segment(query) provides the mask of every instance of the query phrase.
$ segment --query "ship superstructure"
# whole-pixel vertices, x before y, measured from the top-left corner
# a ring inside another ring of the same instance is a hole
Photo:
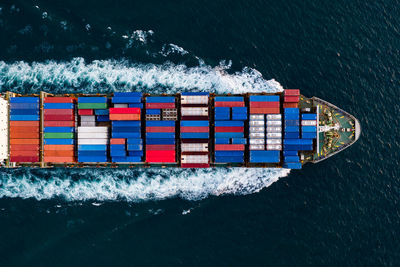
[[[5,93],[0,99],[0,160],[2,166],[11,168],[25,166],[46,168],[57,167],[170,167],[193,168],[224,167],[269,167],[299,169],[307,162],[318,162],[347,148],[359,138],[361,129],[356,118],[337,107],[316,97],[306,98],[296,89],[287,89],[278,93],[256,93],[220,95],[203,92],[184,92],[173,95],[153,95],[136,92],[117,92],[109,95],[103,94],[92,95],[78,94],[55,95],[43,92],[38,95],[22,95],[10,92]]]

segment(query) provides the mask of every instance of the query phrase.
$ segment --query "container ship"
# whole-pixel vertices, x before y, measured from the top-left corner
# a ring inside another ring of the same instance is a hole
[[[214,167],[277,168],[300,169],[308,162],[317,163],[349,147],[359,138],[361,130],[359,122],[350,114],[327,102],[315,97],[305,98],[298,89],[287,89],[278,93],[254,93],[221,95],[204,92],[184,92],[173,95],[153,95],[136,92],[117,92],[110,94],[72,94],[56,95],[44,92],[39,94],[23,95],[10,92],[3,93],[0,98],[0,165],[6,168],[31,167],[45,168],[60,167],[72,168],[79,167],[107,167],[111,168],[156,167],[205,168]]]

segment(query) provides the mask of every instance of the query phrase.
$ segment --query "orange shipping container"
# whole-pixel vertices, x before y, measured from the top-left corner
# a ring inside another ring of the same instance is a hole
[[[18,151],[35,150],[39,150],[39,145],[27,145],[23,144],[25,145],[11,145],[10,148],[12,151]]]
[[[278,108],[250,108],[250,114],[278,114],[280,113],[280,109]]]
[[[26,126],[28,127],[22,126],[11,126],[10,129],[10,133],[26,133],[30,132],[37,133],[39,132],[39,127],[31,126]]]
[[[44,150],[47,151],[57,150],[66,151],[74,151],[74,145],[44,145]]]
[[[283,103],[283,108],[298,108],[298,103]]]
[[[11,127],[16,126],[30,127],[34,126],[35,127],[39,127],[39,121],[10,121],[10,125]]]
[[[74,156],[74,152],[73,150],[71,151],[55,150],[45,150],[44,152],[44,156],[47,157],[72,157]]]
[[[68,163],[75,162],[75,161],[74,157],[55,157],[45,156],[44,159],[45,162],[62,163]]]
[[[10,131],[10,138],[14,139],[18,139],[33,138],[39,138],[39,133],[37,132],[16,132]]]
[[[11,145],[16,144],[26,144],[35,145],[39,145],[39,139],[10,139],[10,143]]]
[[[109,116],[110,120],[140,120],[140,114],[110,114]]]
[[[35,156],[39,156],[39,151],[37,150],[19,151],[15,151],[11,150],[10,155],[11,157],[20,156],[27,156],[31,157]]]

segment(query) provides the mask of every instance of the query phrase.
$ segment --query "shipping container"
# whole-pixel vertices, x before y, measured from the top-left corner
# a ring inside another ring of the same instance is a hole
[[[214,105],[216,107],[245,107],[245,103],[243,102],[233,102],[226,101],[222,102],[215,102]]]
[[[129,104],[114,104],[114,108],[128,108],[129,106]]]
[[[181,145],[181,151],[184,152],[192,151],[197,152],[207,152],[209,148],[208,149],[208,144],[200,143],[184,143],[182,144]]]
[[[128,103],[126,104],[133,103],[140,103],[142,99],[141,97],[112,97],[112,103],[116,104],[117,103]]]
[[[107,97],[93,97],[89,96],[91,97],[78,97],[78,102],[79,104],[84,103],[91,103],[89,104],[96,103],[107,103]]]
[[[186,127],[181,127],[180,129],[181,133],[208,133],[209,131],[209,127],[203,126],[198,126],[196,127],[192,126],[188,126]]]
[[[301,123],[302,126],[317,126],[317,121],[315,120],[302,120]]]
[[[209,98],[208,96],[204,96],[198,95],[194,96],[183,96],[182,94],[181,99],[181,103],[184,104],[208,104]]]
[[[175,97],[158,97],[154,96],[156,97],[146,97],[146,102],[149,103],[175,103]]]
[[[309,139],[313,139],[317,138],[317,133],[315,132],[302,132],[302,138]]]
[[[72,103],[44,103],[44,109],[72,109],[74,108],[74,104]]]
[[[126,139],[127,144],[142,144],[143,142],[144,141],[140,138],[128,138],[130,139]],[[164,140],[166,139],[161,139]]]
[[[10,115],[39,115],[39,109],[10,109]]]
[[[10,120],[13,121],[39,121],[39,115],[10,115]]]
[[[278,108],[254,108],[250,107],[250,114],[278,114],[280,113],[280,109]]]
[[[268,144],[267,146],[266,144],[266,149],[269,150],[280,150],[278,151],[282,150],[282,145],[278,144]]]
[[[232,138],[232,144],[241,144],[245,145],[247,143],[247,139],[245,138]]]
[[[11,126],[9,132],[12,133],[26,133],[28,132],[39,133],[39,127],[35,126],[25,126],[27,127],[21,126]]]
[[[230,138],[215,138],[215,144],[230,144]]]
[[[68,157],[62,157],[56,156],[58,157],[45,156],[44,158],[44,162],[61,163],[70,163],[75,162],[75,161],[74,157],[66,156]]]
[[[267,120],[280,120],[282,119],[282,115],[280,114],[269,114],[267,115],[266,116]]]
[[[107,162],[108,160],[106,156],[78,156],[78,162],[87,163],[95,163],[99,162],[99,163],[103,162]]]
[[[281,126],[282,125],[282,121],[267,121],[267,126]]]
[[[164,132],[173,133],[175,132],[175,127],[146,127],[146,132],[156,132],[160,133]]]
[[[299,96],[300,94],[300,90],[298,89],[285,89],[284,91],[284,95],[287,96]]]
[[[255,133],[259,132],[263,133],[265,132],[265,128],[263,127],[249,127],[249,132],[251,133],[255,132]]]
[[[10,145],[10,149],[13,151],[20,151],[33,150],[37,150],[38,152],[39,148],[39,145],[22,144],[12,144],[14,145]]]
[[[93,109],[79,109],[78,111],[78,115],[93,115]]]
[[[75,121],[44,121],[44,127],[74,127],[75,125]]]
[[[175,144],[175,139],[173,138],[157,139],[151,138],[147,138],[146,140],[146,144],[150,145],[151,144]],[[128,140],[129,142],[129,139]]]
[[[96,132],[91,132],[87,133],[83,132],[78,132],[78,139],[86,139],[95,138],[97,139],[108,138],[108,133],[100,132],[94,133]]]
[[[264,121],[258,120],[256,121],[249,121],[249,126],[264,126],[265,122],[264,124]]]
[[[284,98],[284,102],[289,103],[295,103],[299,102],[300,99],[299,96],[285,96]]]
[[[44,139],[44,144],[47,145],[74,145],[75,141],[74,139]],[[39,144],[39,140],[37,140],[37,144]]]
[[[94,109],[95,115],[109,115],[109,110],[107,109],[96,109],[95,111]]]
[[[139,114],[141,113],[141,109],[139,108],[109,108],[109,114]]]
[[[284,108],[284,113],[286,114],[290,114],[288,113],[293,114],[299,114],[299,109],[297,108]]]
[[[45,132],[43,135],[44,138],[47,139],[70,139],[74,138],[74,133],[63,133]],[[79,139],[79,134],[78,137]]]
[[[39,145],[39,139],[9,139],[10,146],[11,145],[20,144],[35,145]]]
[[[44,152],[44,156],[47,157],[73,157],[74,155],[74,151],[72,150],[66,151],[68,150],[45,150]]]
[[[285,102],[287,103],[283,103],[283,108],[298,108],[298,103],[289,103]]]
[[[209,133],[207,132],[191,132],[185,133],[187,132],[181,132],[181,138],[184,139],[188,138],[191,139],[208,139],[209,137]]]
[[[249,97],[250,102],[273,102],[280,101],[280,97],[277,95],[253,95]]]
[[[188,108],[183,107],[182,106],[181,111],[182,116],[207,116],[208,114],[208,108],[194,107],[186,107]]]
[[[17,139],[34,138],[39,138],[39,132],[14,132],[10,131],[10,133],[9,138],[13,139]]]
[[[78,109],[107,109],[108,106],[107,103],[78,103]]]
[[[101,144],[105,145],[103,144],[108,144],[109,140],[107,139],[95,139],[91,138],[93,139],[78,139],[78,145],[86,145],[97,144],[101,145]],[[66,140],[68,140],[67,138]]]
[[[244,127],[244,122],[240,121],[216,121],[215,124],[216,127]]]
[[[301,163],[284,163],[283,167],[285,168],[294,169],[301,169],[302,167]]]
[[[109,116],[110,120],[140,120],[140,114],[110,114]]]
[[[44,115],[44,120],[47,121],[70,121],[74,120],[74,115]]]
[[[282,144],[282,140],[280,139],[266,139],[266,144],[269,145],[269,144],[273,145]]]
[[[244,137],[244,133],[242,132],[216,132],[215,134],[215,138],[242,138]]]
[[[184,163],[207,163],[209,162],[208,155],[181,155],[181,162]]]
[[[112,121],[112,126],[115,127],[123,127],[127,126],[140,127],[141,125],[141,121]]]
[[[282,127],[278,126],[280,127],[269,126],[271,127],[267,127],[266,130],[267,133],[281,133],[282,131]]]
[[[9,123],[11,127],[39,127],[39,121],[10,121]],[[34,128],[29,128],[32,129]]]
[[[10,99],[10,103],[39,103],[39,98],[37,97],[11,97]]]
[[[265,146],[261,144],[250,144],[249,146],[249,150],[264,150],[265,148]]]
[[[35,103],[10,103],[10,109],[39,109],[39,104]]]
[[[228,144],[226,145],[222,144],[217,144],[215,145],[215,149],[216,151],[220,150],[222,151],[237,150],[244,150],[244,145],[240,144]]]
[[[207,127],[209,126],[209,122],[208,120],[206,121],[192,121],[188,120],[184,121],[183,120],[180,123],[182,128],[183,127],[202,127],[206,126]],[[244,124],[240,125],[243,126],[243,125]]]
[[[267,136],[265,137],[273,139],[276,138],[282,138],[282,133],[267,133]]]
[[[217,96],[213,99],[215,99],[215,102],[242,102],[244,101],[244,97],[240,96]]]
[[[302,126],[302,132],[317,132],[317,127],[315,126]]]
[[[280,107],[280,102],[250,102],[250,109],[255,108],[275,108],[275,109]]]
[[[122,138],[112,138],[111,137],[110,142],[111,145],[116,144],[126,144],[126,139]]]
[[[265,115],[259,114],[251,114],[250,116],[250,120],[253,121],[257,120],[260,121],[264,121],[264,119]],[[271,115],[266,115],[269,116],[273,116]]]
[[[112,132],[111,135],[112,138],[139,138],[141,137],[141,133],[139,132]]]
[[[72,115],[74,114],[74,110],[70,109],[45,109],[44,112],[45,115]]]
[[[249,133],[249,138],[264,138],[265,136],[264,132],[253,132]]]
[[[157,151],[171,150],[175,151],[175,145],[146,145],[146,151],[150,151],[157,150],[155,151],[159,150]]]
[[[74,101],[75,100],[71,97],[44,97],[43,101],[45,102],[43,103],[73,103]]]
[[[161,109],[147,109],[146,112],[146,114],[153,115],[160,115],[161,113]]]
[[[215,132],[242,132],[244,131],[244,127],[228,126],[218,126],[220,127],[215,127]]]
[[[47,151],[53,150],[66,151],[73,151],[74,149],[74,145],[44,145],[44,150]]]
[[[226,157],[230,156],[237,157],[243,157],[244,155],[244,151],[215,151],[215,153],[214,153],[216,157]]]
[[[26,156],[11,156],[10,158],[10,162],[39,162],[39,156],[30,156],[32,157]]]
[[[71,132],[71,133],[75,131],[75,128],[73,127],[44,127],[44,132],[49,133],[66,133]]]
[[[142,93],[140,92],[114,92],[113,96],[116,97],[142,97]]]
[[[263,138],[250,138],[249,140],[249,144],[252,145],[261,145],[265,144],[265,139]]]
[[[175,108],[175,103],[146,103],[146,109],[162,109],[171,108]]]

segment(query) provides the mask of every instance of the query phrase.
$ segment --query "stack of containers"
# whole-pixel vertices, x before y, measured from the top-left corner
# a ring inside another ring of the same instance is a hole
[[[151,163],[176,163],[175,130],[177,117],[175,105],[175,97],[147,97],[146,99],[146,162]],[[148,115],[154,115],[157,114],[160,116],[156,118],[153,116],[147,116]],[[161,110],[163,115],[161,118]]]
[[[143,144],[141,132],[142,131],[141,124],[141,115],[143,107],[142,98],[142,93],[134,92],[122,92],[118,93],[114,93],[112,100],[114,107],[109,109],[109,116],[112,123],[112,137],[110,140],[110,154],[113,162],[124,163],[129,163],[142,162],[143,152]]]
[[[10,162],[39,162],[39,97],[10,97],[10,127],[9,131],[10,137]]]
[[[263,96],[265,95],[254,95],[250,97],[250,119],[249,124],[250,162],[255,163],[275,163],[280,162],[280,150],[282,150],[282,118],[280,112],[280,100],[279,96],[275,95]]]
[[[209,98],[209,93],[203,92],[187,92],[181,94],[181,123],[180,127],[181,147],[181,167],[185,168],[205,168],[209,167],[209,112],[208,108]]]
[[[107,162],[108,126],[97,126],[98,121],[96,115],[96,110],[102,110],[107,109],[108,105],[107,101],[107,97],[78,97],[78,113],[80,121],[80,125],[78,128],[78,162],[88,162],[92,163],[97,162]]]
[[[247,120],[247,107],[245,107],[244,98],[240,96],[234,96],[232,97],[229,96],[225,97],[215,97],[215,151],[215,163],[244,163],[244,153],[246,141],[244,137],[244,121]]]
[[[301,123],[302,127],[302,138],[307,139],[313,139],[317,138],[317,114],[309,113],[305,113],[303,114],[302,115],[302,119]]]
[[[45,97],[43,101],[44,109],[44,162],[65,163],[75,162],[74,145],[75,122],[74,107],[74,98],[68,97]]]
[[[292,169],[301,169],[301,165],[298,154],[298,150],[302,150],[301,143],[299,135],[299,108],[284,108],[285,133],[284,138],[284,153],[283,151],[284,159],[284,167]]]
[[[286,108],[298,108],[298,104],[300,99],[300,90],[298,89],[285,89],[284,92],[284,102],[283,107]]]

